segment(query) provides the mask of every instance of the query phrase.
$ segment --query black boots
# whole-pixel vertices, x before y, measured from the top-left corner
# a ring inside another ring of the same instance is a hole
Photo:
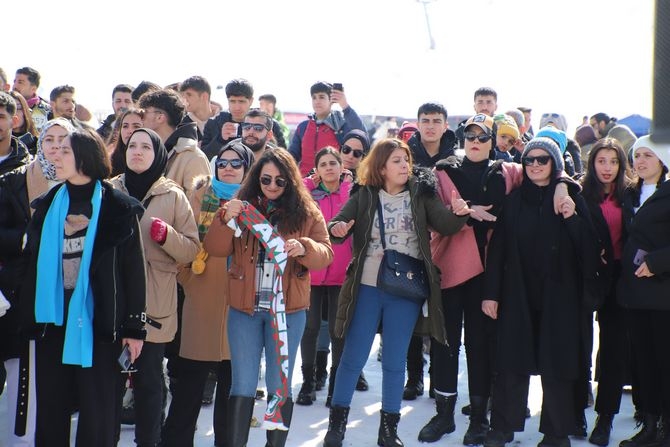
[[[330,412],[328,430],[324,439],[323,447],[341,447],[345,432],[350,407],[346,407],[332,406]]]
[[[311,405],[316,399],[314,369],[314,365],[303,365],[302,368],[303,379],[303,383],[296,400],[296,403],[300,405]]]
[[[566,436],[562,437],[558,437],[549,435],[544,435],[543,439],[538,443],[537,447],[570,447],[571,445],[570,439]]]
[[[315,390],[318,391],[322,390],[325,386],[328,375],[327,367],[328,363],[328,351],[317,351],[316,356],[315,384]]]
[[[514,441],[514,433],[500,430],[493,428],[495,429],[490,429],[486,435],[483,445],[483,447],[504,447],[506,443]]]
[[[446,396],[436,393],[435,402],[437,414],[421,429],[418,436],[418,440],[422,442],[437,442],[444,434],[451,433],[455,430],[454,413],[454,409],[457,397],[456,395],[450,396]]]
[[[228,422],[227,447],[246,447],[249,434],[250,424],[252,417],[255,400],[253,397],[237,396],[230,396],[228,406]]]
[[[267,442],[265,447],[284,447],[286,443],[288,431],[276,430],[268,430],[266,433]],[[290,428],[294,404],[292,399],[288,399],[281,408],[281,413],[284,425]]]
[[[618,445],[621,447],[650,447],[656,445],[658,416],[645,413],[642,420],[642,428],[638,433],[631,438],[623,441]]]
[[[475,396],[470,396],[471,407],[470,418],[470,423],[462,441],[464,445],[479,445],[483,444],[489,429],[489,422],[487,417],[488,403],[489,399],[487,397]]]
[[[596,420],[595,426],[589,438],[589,443],[604,447],[609,444],[611,429],[612,429],[613,415],[611,414],[606,414],[602,413],[604,414],[599,414]]]
[[[400,413],[388,413],[382,410],[380,412],[380,425],[379,427],[377,444],[381,447],[403,447],[404,445],[397,435],[397,428],[400,417]]]
[[[368,391],[369,387],[369,385],[364,375],[363,371],[362,370],[357,381],[355,389],[358,391]]]
[[[415,400],[418,396],[422,396],[424,392],[423,374],[419,375],[420,374],[410,373],[407,381],[403,391],[403,400]]]

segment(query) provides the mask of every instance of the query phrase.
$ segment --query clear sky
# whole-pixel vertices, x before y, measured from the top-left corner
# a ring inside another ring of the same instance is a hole
[[[426,5],[435,46],[431,50],[423,4],[414,0],[292,0],[188,1],[118,0],[104,3],[78,0],[32,0],[25,16],[9,20],[11,49],[3,51],[0,64],[12,79],[15,69],[28,64],[42,73],[41,95],[47,97],[52,87],[66,83],[76,86],[78,101],[95,111],[111,111],[111,89],[118,83],[136,84],[145,79],[164,85],[197,74],[205,76],[215,88],[236,77],[245,77],[255,85],[256,94],[275,93],[281,110],[310,112],[309,86],[317,79],[343,83],[350,103],[360,114],[415,116],[418,105],[428,101],[441,101],[451,114],[471,114],[474,89],[491,85],[499,93],[499,111],[522,105],[533,107],[536,127],[543,112],[564,113],[572,130],[584,116],[603,111],[619,118],[634,113],[652,116],[653,0],[434,0]],[[226,100],[222,89],[213,93],[214,100]]]

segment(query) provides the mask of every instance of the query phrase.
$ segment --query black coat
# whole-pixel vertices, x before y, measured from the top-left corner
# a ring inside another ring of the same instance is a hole
[[[448,129],[441,137],[438,153],[434,156],[430,156],[421,141],[420,131],[415,132],[410,138],[407,143],[411,151],[413,160],[415,166],[430,168],[433,168],[437,162],[455,154],[455,149],[456,137],[454,132]]]
[[[598,246],[583,198],[579,195],[573,196],[576,204],[576,214],[567,219],[553,213],[554,184],[549,188],[542,199],[542,240],[537,240],[542,257],[538,270],[543,272],[542,277],[533,279],[541,284],[541,296],[529,298],[526,288],[527,280],[522,265],[519,232],[520,225],[519,218],[523,208],[532,207],[522,196],[527,185],[525,180],[523,185],[508,196],[490,243],[487,262],[485,299],[499,301],[497,370],[525,375],[540,374],[571,381],[580,377],[591,351],[587,326],[593,315],[583,307],[582,298],[583,275],[595,276],[598,260]],[[537,314],[532,308],[531,301],[540,304],[542,311]]]
[[[624,247],[621,263],[622,268],[621,277],[618,283],[617,295],[620,304],[629,309],[670,310],[670,181],[665,181],[656,191],[639,209],[636,214],[632,215],[633,199],[637,194],[632,190],[628,190],[624,202],[624,210],[631,211],[625,215],[626,228],[628,233],[628,238]],[[645,260],[649,269],[655,276],[648,278],[638,278],[633,274],[637,268],[632,262],[639,248],[648,253]]]
[[[7,173],[19,167],[27,164],[31,161],[31,157],[27,148],[18,138],[12,136],[11,139],[10,153],[8,157],[0,163],[0,175]]]
[[[144,339],[146,334],[142,320],[146,304],[145,262],[139,225],[139,221],[144,211],[141,204],[135,199],[114,189],[108,182],[102,182],[102,201],[96,237],[89,271],[94,299],[94,318],[93,322],[94,336],[98,340],[111,342],[123,338]],[[35,295],[37,271],[37,262],[41,233],[45,217],[57,191],[65,185],[58,185],[31,204],[35,211],[28,227],[26,247],[24,251],[26,258],[26,268],[21,291],[21,331],[25,336],[34,337],[44,333],[50,324],[35,323]]]

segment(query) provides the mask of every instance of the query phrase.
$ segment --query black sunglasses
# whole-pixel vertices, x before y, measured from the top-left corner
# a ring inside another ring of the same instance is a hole
[[[237,159],[227,160],[229,159],[220,159],[215,162],[217,168],[222,169],[226,168],[229,164],[233,169],[241,169],[245,164],[243,160]]]
[[[466,139],[470,142],[475,142],[473,141],[477,140],[481,143],[485,143],[489,141],[492,137],[491,135],[482,133],[484,134],[475,135],[474,133],[469,132],[464,134],[465,139]]]
[[[548,155],[543,155],[539,156],[528,156],[522,157],[522,162],[525,166],[529,166],[533,165],[536,160],[538,164],[538,165],[543,166],[548,164],[551,159],[552,158]]]
[[[241,123],[242,130],[247,130],[247,131],[252,129],[257,132],[262,132],[263,130],[267,130],[266,126],[262,124],[254,123],[242,122],[244,123]]]
[[[343,145],[341,149],[342,154],[347,154],[347,155],[353,152],[353,156],[356,158],[360,158],[364,156],[364,152],[365,151],[361,150],[354,149],[347,145]]]
[[[287,184],[287,180],[284,179],[279,177],[275,177],[274,180],[275,185],[280,188],[284,188]],[[262,185],[268,186],[272,184],[273,180],[273,178],[268,176],[263,176],[259,178]]]

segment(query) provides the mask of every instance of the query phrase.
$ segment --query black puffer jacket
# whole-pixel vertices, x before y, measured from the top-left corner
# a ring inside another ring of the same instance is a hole
[[[17,138],[13,136],[11,137],[10,156],[0,163],[0,176],[19,167],[27,164],[32,160],[27,147]]]

